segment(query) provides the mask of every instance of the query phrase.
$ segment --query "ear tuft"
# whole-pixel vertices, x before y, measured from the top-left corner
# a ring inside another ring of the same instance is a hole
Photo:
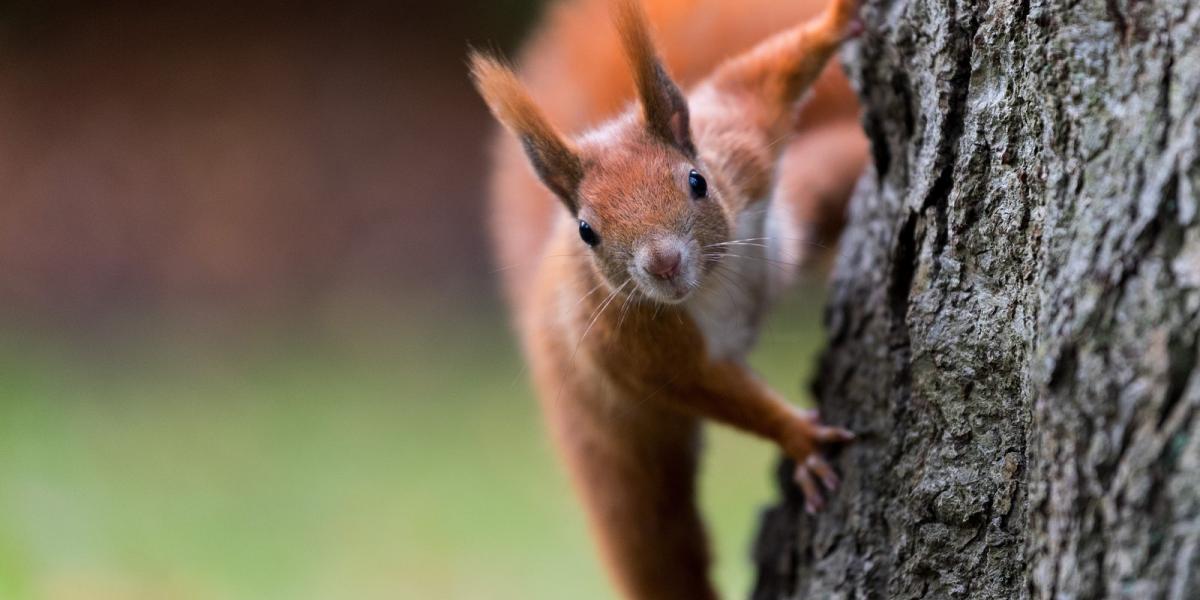
[[[553,127],[530,97],[512,69],[498,58],[472,50],[469,59],[472,80],[494,116],[518,138],[535,171],[543,183],[562,200],[573,214],[578,210],[577,189],[583,177],[583,165],[576,148]]]
[[[683,94],[669,75],[658,57],[651,34],[647,18],[639,0],[615,0],[613,10],[614,22],[622,40],[627,60],[633,72],[635,83],[648,129],[663,140],[675,146],[689,156],[695,156],[695,149],[691,137],[687,102]]]

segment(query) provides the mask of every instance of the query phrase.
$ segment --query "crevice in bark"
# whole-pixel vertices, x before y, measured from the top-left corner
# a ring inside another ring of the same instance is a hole
[[[1167,347],[1169,360],[1169,364],[1167,372],[1167,387],[1157,423],[1159,429],[1163,428],[1167,420],[1182,399],[1198,362],[1198,336],[1188,332],[1174,332],[1169,339]]]
[[[1018,0],[1017,7],[1015,13],[1015,22],[1022,25],[1027,19],[1030,12],[1030,0]]]
[[[1118,38],[1123,45],[1128,42],[1129,24],[1127,19],[1120,6],[1119,0],[1106,0],[1106,6],[1107,12],[1114,25]]]
[[[869,140],[877,179],[884,179],[888,174],[892,160],[890,150],[885,136],[883,127],[875,113],[867,112],[864,118],[864,130]]]
[[[977,30],[976,19],[972,17],[965,32],[961,33],[956,39],[965,41],[964,48],[957,53],[953,74],[947,86],[949,91],[947,111],[942,122],[935,163],[939,172],[922,204],[923,208],[933,207],[935,214],[935,231],[932,269],[935,280],[940,268],[940,261],[936,259],[942,255],[948,241],[948,226],[947,210],[954,183],[954,172],[958,162],[958,148],[962,137],[967,99],[970,95],[971,69],[974,47],[974,37]],[[950,20],[951,24],[957,22],[956,13]]]
[[[909,213],[898,233],[894,248],[889,289],[891,315],[896,336],[906,347],[908,338],[907,316],[910,293],[917,266],[917,245],[915,228],[919,217],[916,213]]]
[[[1048,391],[1059,391],[1066,387],[1073,385],[1078,373],[1078,362],[1077,349],[1074,343],[1068,342],[1061,347],[1047,383]]]

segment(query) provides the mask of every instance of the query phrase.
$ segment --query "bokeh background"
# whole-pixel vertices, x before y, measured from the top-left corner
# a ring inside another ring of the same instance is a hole
[[[0,598],[610,598],[563,475],[551,455],[495,289],[482,217],[487,140],[494,128],[464,75],[467,44],[512,50],[541,11],[536,1],[342,2],[86,2],[11,0],[0,4]],[[749,545],[760,506],[770,498],[773,454],[768,445],[717,429],[711,432],[701,498],[714,535],[720,585],[732,597],[744,596],[750,584]],[[818,348],[821,290],[810,283],[797,291],[772,321],[752,362],[797,402]]]

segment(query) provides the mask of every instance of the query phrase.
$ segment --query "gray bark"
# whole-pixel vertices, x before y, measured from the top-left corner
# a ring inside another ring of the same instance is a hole
[[[847,52],[849,70],[861,89],[874,161],[858,188],[840,246],[826,322],[830,339],[815,390],[825,421],[847,425],[863,437],[836,460],[846,482],[826,512],[811,519],[781,466],[782,501],[766,511],[755,552],[759,572],[754,598],[1200,598],[1200,219],[1200,4],[1186,0],[957,0],[867,1],[867,34]]]

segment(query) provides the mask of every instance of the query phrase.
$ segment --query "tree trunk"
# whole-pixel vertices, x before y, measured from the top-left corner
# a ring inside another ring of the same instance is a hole
[[[1200,6],[1190,0],[957,0],[867,1],[867,32],[847,54],[849,69],[862,93],[874,164],[860,184],[841,243],[826,320],[830,341],[815,388],[825,421],[852,427],[862,438],[837,459],[844,485],[823,514],[810,518],[781,467],[782,502],[766,512],[755,553],[760,573],[754,598],[1200,598],[1200,221]]]

